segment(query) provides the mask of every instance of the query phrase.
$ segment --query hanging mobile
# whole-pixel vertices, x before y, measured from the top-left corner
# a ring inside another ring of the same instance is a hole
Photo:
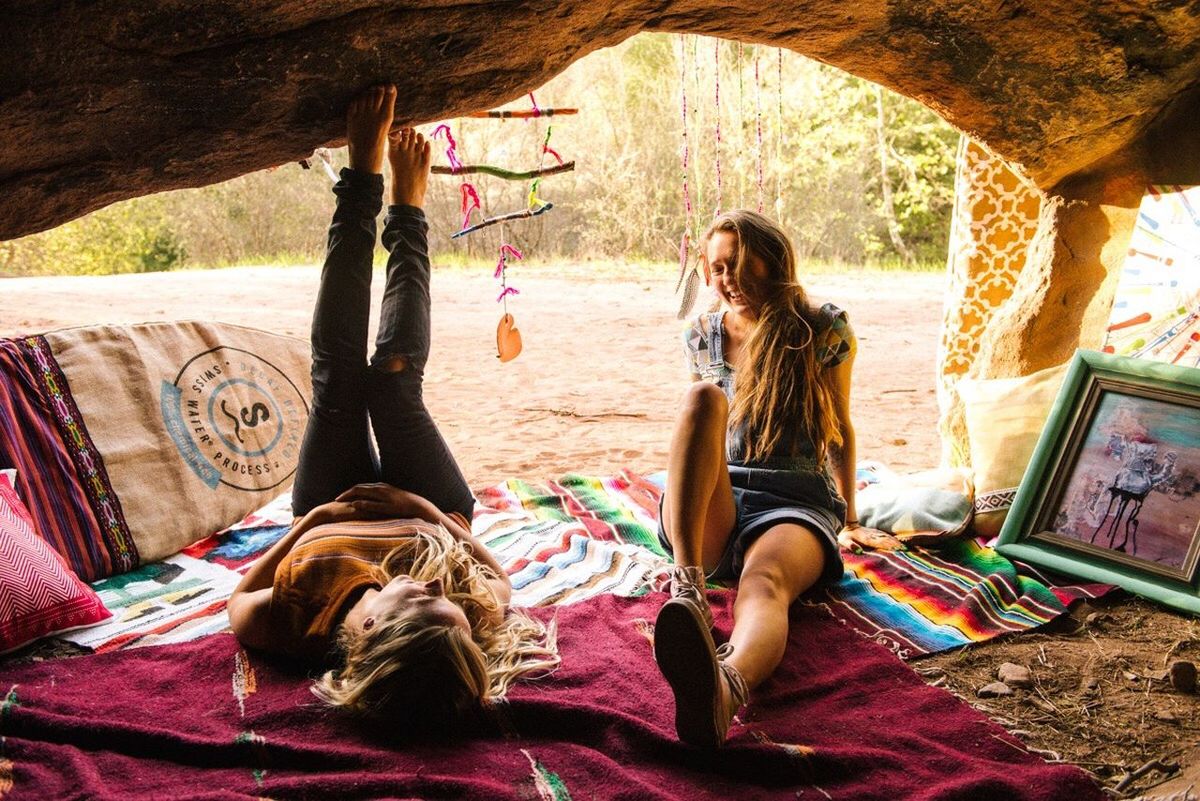
[[[574,170],[574,161],[565,161],[556,150],[550,147],[552,127],[548,125],[544,137],[538,137],[537,168],[526,171],[516,171],[485,164],[463,164],[457,153],[457,145],[447,124],[435,128],[432,137],[446,139],[448,167],[433,167],[433,174],[459,176],[480,173],[507,180],[532,180],[528,190],[527,206],[521,210],[489,217],[471,225],[471,214],[475,211],[483,212],[478,192],[473,185],[465,181],[460,184],[462,221],[461,229],[450,236],[457,239],[493,225],[500,225],[500,249],[494,275],[501,282],[501,291],[496,300],[505,307],[496,329],[497,358],[503,363],[513,360],[521,353],[523,345],[521,335],[507,306],[507,297],[521,293],[507,283],[507,266],[509,258],[522,259],[524,254],[505,241],[503,224],[508,221],[536,217],[552,209],[554,205],[538,196],[538,191],[543,177]],[[468,116],[498,119],[537,120],[544,116],[576,114],[577,110],[569,108],[545,109],[539,108],[534,97],[530,92],[530,110],[480,112]],[[558,165],[545,167],[546,155],[552,156]]]

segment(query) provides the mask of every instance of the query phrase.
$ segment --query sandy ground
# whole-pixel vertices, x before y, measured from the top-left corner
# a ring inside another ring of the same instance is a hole
[[[570,472],[606,474],[625,467],[646,473],[665,467],[667,444],[678,398],[686,384],[673,277],[574,266],[560,270],[533,268],[512,270],[509,281],[522,292],[509,303],[524,341],[524,351],[515,361],[501,365],[495,356],[494,333],[500,310],[495,301],[498,289],[488,270],[435,270],[433,351],[427,375],[427,402],[473,486],[486,485],[509,477],[552,478]],[[939,460],[933,368],[941,314],[942,275],[893,272],[814,276],[804,283],[815,299],[833,301],[847,310],[860,340],[852,402],[860,458],[877,459],[900,471],[930,468]],[[319,274],[315,266],[281,268],[248,268],[97,277],[16,278],[0,280],[0,336],[41,332],[67,326],[180,319],[223,321],[306,337]],[[376,273],[376,298],[383,278]]]

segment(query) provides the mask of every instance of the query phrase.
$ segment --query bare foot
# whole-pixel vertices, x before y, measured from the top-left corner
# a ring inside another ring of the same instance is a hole
[[[392,124],[397,91],[394,85],[370,87],[352,101],[347,111],[347,135],[350,167],[359,172],[381,174],[385,144]]]
[[[411,128],[403,128],[388,137],[388,157],[392,172],[392,179],[389,202],[394,205],[408,205],[420,208],[423,207],[430,171],[431,155],[431,146],[423,135]]]

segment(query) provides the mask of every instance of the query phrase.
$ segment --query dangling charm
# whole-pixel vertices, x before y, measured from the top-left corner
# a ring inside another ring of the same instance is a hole
[[[522,349],[522,339],[519,331],[515,326],[514,318],[510,313],[504,313],[501,318],[497,327],[497,356],[502,364],[515,359],[520,353]]]
[[[690,251],[690,234],[685,231],[680,246],[680,271],[676,289],[677,294],[682,286],[683,293],[680,302],[677,319],[682,320],[688,316],[697,298],[699,285],[699,274],[696,265],[692,265],[689,271]]]

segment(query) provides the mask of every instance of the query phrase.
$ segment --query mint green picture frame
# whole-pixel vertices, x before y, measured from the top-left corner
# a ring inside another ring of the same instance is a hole
[[[1065,495],[1101,401],[1108,392],[1128,397],[1134,409],[1138,398],[1158,401],[1200,411],[1200,369],[1082,350],[1075,353],[998,539],[997,550],[1005,556],[1084,580],[1115,584],[1136,594],[1192,614],[1200,614],[1200,519],[1193,520],[1192,536],[1185,550],[1180,549],[1181,565],[1160,564],[1056,533],[1050,521],[1067,509]],[[1195,505],[1190,500],[1182,516],[1189,517]]]

